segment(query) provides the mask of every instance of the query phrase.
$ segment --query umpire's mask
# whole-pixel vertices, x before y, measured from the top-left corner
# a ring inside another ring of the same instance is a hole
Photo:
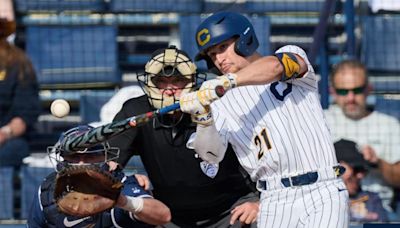
[[[194,90],[197,78],[196,66],[190,59],[187,54],[173,46],[168,47],[168,48],[155,51],[150,59],[145,66],[145,72],[141,74],[138,74],[138,81],[148,97],[150,104],[156,109],[168,106],[179,101],[179,97],[168,95],[165,94],[168,89],[163,88],[163,89],[157,87],[156,80],[161,77],[182,77],[187,79],[188,83],[180,88],[182,90],[181,94]]]

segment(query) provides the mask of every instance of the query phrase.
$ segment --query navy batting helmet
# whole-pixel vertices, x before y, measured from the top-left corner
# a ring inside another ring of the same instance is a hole
[[[240,14],[233,12],[219,12],[212,15],[203,21],[198,27],[196,33],[196,42],[198,46],[199,52],[196,56],[195,60],[207,59],[205,52],[210,47],[218,44],[233,37],[239,37],[235,44],[235,49],[236,53],[240,55],[245,57],[250,55],[254,53],[258,47],[259,43],[257,38],[253,27],[249,20],[244,16]]]

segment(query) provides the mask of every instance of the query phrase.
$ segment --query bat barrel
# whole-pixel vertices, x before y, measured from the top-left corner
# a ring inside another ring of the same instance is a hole
[[[166,114],[172,111],[176,110],[180,108],[179,101],[169,106],[164,107],[158,110],[139,115],[122,120],[114,122],[92,129],[84,134],[68,140],[64,142],[63,149],[67,151],[78,151],[98,144],[104,142],[117,135],[124,132],[128,129],[139,126],[147,122],[157,116]],[[217,86],[215,89],[217,96],[222,97],[225,92],[224,88],[221,86]]]
[[[64,141],[63,149],[67,151],[78,151],[98,144],[104,142],[113,137],[125,131],[131,127],[129,123],[129,119],[122,120],[103,125],[92,129],[79,136],[69,139],[65,143]]]
[[[114,122],[92,129],[84,134],[68,140],[63,144],[63,149],[67,151],[78,151],[98,144],[106,141],[117,135],[118,135],[124,132],[128,129],[139,126],[147,122],[152,119],[158,115],[163,115],[175,110],[180,108],[179,102],[175,104],[165,107],[153,112],[150,112],[132,117],[122,120]]]

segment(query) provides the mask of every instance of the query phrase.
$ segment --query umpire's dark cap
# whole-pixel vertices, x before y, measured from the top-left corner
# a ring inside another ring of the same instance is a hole
[[[370,163],[364,159],[362,154],[359,149],[358,145],[354,142],[349,140],[343,139],[340,140],[334,143],[334,145],[336,153],[337,158],[339,162],[343,161],[350,165],[351,167],[367,171],[370,167]]]

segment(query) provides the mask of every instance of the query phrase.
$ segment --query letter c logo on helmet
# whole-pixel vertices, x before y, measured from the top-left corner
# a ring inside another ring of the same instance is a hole
[[[209,30],[206,28],[205,28],[201,30],[197,33],[197,39],[196,39],[199,46],[203,46],[209,42],[211,37],[209,33]],[[203,38],[205,39],[202,39]]]

